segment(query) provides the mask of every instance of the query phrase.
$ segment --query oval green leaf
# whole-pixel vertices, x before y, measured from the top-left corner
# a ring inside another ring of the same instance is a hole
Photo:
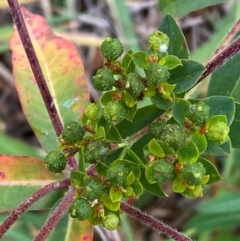
[[[177,156],[180,163],[192,163],[196,162],[199,156],[199,152],[197,147],[193,141],[189,141],[180,146],[177,152]]]

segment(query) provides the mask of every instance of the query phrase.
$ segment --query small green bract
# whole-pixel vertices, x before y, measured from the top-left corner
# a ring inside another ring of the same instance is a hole
[[[59,173],[65,169],[67,162],[67,160],[63,153],[62,153],[58,151],[50,151],[46,156],[44,160],[46,166],[48,170],[55,173]]]
[[[74,144],[82,140],[85,133],[85,129],[80,126],[77,122],[73,121],[66,123],[64,128],[61,134],[61,138],[60,139],[63,143],[64,144]]]
[[[113,39],[110,37],[108,37],[101,45],[101,50],[104,57],[108,60],[115,60],[119,57],[120,57],[123,52],[123,46],[119,40],[115,38]]]
[[[106,68],[102,68],[100,69],[99,69],[94,77],[93,76],[92,82],[95,89],[99,91],[107,91],[112,89],[113,85],[115,82],[114,76],[111,70],[110,70]]]
[[[70,214],[72,218],[77,218],[77,219],[82,221],[88,219],[88,218],[90,215],[92,210],[91,205],[86,199],[82,198],[78,198],[74,199],[69,209],[69,214]]]

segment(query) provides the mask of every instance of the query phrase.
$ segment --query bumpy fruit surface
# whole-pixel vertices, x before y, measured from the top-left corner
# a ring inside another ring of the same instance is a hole
[[[176,124],[170,124],[166,126],[159,139],[161,140],[170,147],[171,147],[175,150],[177,150],[180,145],[184,144],[187,138],[187,136],[184,129]]]
[[[72,203],[69,209],[69,214],[70,214],[72,218],[77,218],[77,219],[82,221],[88,219],[89,215],[90,216],[92,208],[91,209],[91,205],[86,199],[82,198],[76,198]]]
[[[105,68],[102,68],[98,70],[95,76],[94,76],[92,80],[93,86],[96,90],[101,91],[106,91],[111,90],[115,82],[115,80],[113,74],[109,69]]]
[[[106,121],[111,122],[119,122],[123,120],[125,116],[125,111],[124,109],[118,101],[111,101],[107,103],[104,109],[103,116]]]
[[[153,32],[152,32],[149,37],[148,44],[149,49],[156,53],[161,52],[165,52],[167,49],[169,45],[169,39],[167,35],[162,32],[158,30]]]
[[[113,38],[109,37],[101,44],[101,50],[104,57],[108,60],[115,60],[119,57],[120,57],[123,52],[123,46],[121,42],[117,39],[116,38],[112,39]]]
[[[104,161],[109,150],[109,148],[101,141],[92,141],[87,145],[84,154],[86,163],[96,163],[98,161]]]
[[[210,107],[203,102],[200,102],[196,104],[191,104],[187,112],[186,117],[196,125],[200,125],[204,123],[208,120],[209,117]]]
[[[204,167],[202,163],[198,162],[194,163],[190,163],[184,164],[184,165],[181,172],[183,176],[184,179],[188,185],[192,186],[196,186],[201,185],[203,176],[206,172],[206,170]]]
[[[120,219],[119,218],[114,212],[110,212],[110,210],[103,219],[102,224],[102,226],[109,230],[114,230],[118,227]]]
[[[103,113],[102,109],[100,105],[96,103],[92,103],[90,104],[86,107],[85,114],[87,118],[91,121],[96,122],[100,120],[103,114]]]
[[[163,120],[159,120],[161,121],[151,123],[149,126],[148,130],[149,134],[150,134],[155,138],[159,139],[159,138],[161,134],[164,130],[167,125],[167,122]]]
[[[133,97],[137,98],[140,94],[144,91],[145,87],[142,81],[142,77],[139,74],[135,73],[129,73],[127,76],[126,81],[129,82],[130,86],[130,91]]]
[[[74,144],[82,140],[85,133],[85,129],[80,126],[77,122],[73,121],[66,123],[64,128],[61,134],[61,141],[65,143],[63,144]]]
[[[83,190],[82,195],[89,200],[92,201],[96,199],[101,195],[103,194],[105,186],[104,185],[101,181],[95,178],[91,177],[87,179],[86,179],[83,184]]]
[[[170,75],[168,70],[167,66],[156,64],[158,63],[153,63],[149,65],[145,71],[148,83],[151,85],[156,86],[158,86],[168,79]]]
[[[115,186],[123,186],[126,182],[127,177],[129,173],[128,169],[122,165],[118,165],[111,167],[107,170],[106,174],[106,178]]]
[[[65,169],[67,162],[67,160],[63,153],[56,151],[50,151],[46,156],[44,160],[46,166],[48,170],[55,173],[59,173]]]
[[[171,164],[167,161],[163,159],[162,159],[155,161],[152,165],[152,175],[153,173],[152,179],[156,181],[157,182],[163,183],[168,180],[172,180],[174,177],[174,168],[172,164]]]
[[[228,132],[229,134],[230,128],[225,124],[227,123],[222,122],[218,122],[213,125],[209,126],[206,134],[208,138],[214,142],[219,145],[221,145],[228,141],[229,139]]]

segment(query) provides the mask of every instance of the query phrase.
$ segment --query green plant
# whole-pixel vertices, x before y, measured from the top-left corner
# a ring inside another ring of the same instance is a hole
[[[70,43],[53,35],[43,18],[18,7],[17,2],[9,0],[10,8],[26,52],[27,58],[20,45],[20,40],[16,30],[10,42],[13,53],[13,65],[19,93],[26,114],[42,146],[48,154],[45,159],[46,169],[41,159],[28,157],[2,156],[0,160],[3,167],[0,173],[2,183],[14,180],[38,181],[37,191],[18,206],[0,226],[0,238],[24,211],[39,199],[57,189],[68,189],[37,236],[34,240],[52,240],[58,227],[54,228],[61,219],[69,220],[68,210],[73,220],[69,221],[68,231],[74,227],[68,237],[71,241],[71,235],[82,235],[83,240],[92,238],[91,225],[100,225],[112,231],[117,228],[123,212],[141,220],[145,224],[176,240],[192,240],[159,221],[145,214],[124,202],[127,198],[136,198],[142,195],[144,189],[160,197],[167,196],[161,186],[166,182],[171,182],[173,191],[187,197],[198,197],[203,195],[202,186],[219,181],[221,177],[216,168],[210,161],[204,158],[201,154],[223,155],[230,152],[231,145],[238,148],[239,137],[232,132],[232,122],[234,129],[238,128],[238,102],[234,102],[238,86],[235,82],[233,95],[210,95],[203,99],[186,99],[188,91],[224,63],[228,63],[240,50],[240,39],[238,38],[207,64],[205,68],[202,64],[189,59],[189,51],[181,31],[172,16],[168,14],[164,17],[159,29],[149,36],[149,51],[126,52],[121,61],[117,59],[123,53],[121,43],[117,40],[108,38],[101,47],[104,58],[104,67],[98,71],[93,79],[93,84],[96,89],[106,91],[101,98],[100,103],[88,104],[87,88],[83,78],[83,68],[76,50]],[[138,103],[148,97],[153,104],[139,109]],[[17,202],[10,204],[6,200],[2,210],[11,210]],[[38,208],[43,210],[49,203],[41,199]],[[33,83],[27,60],[30,62],[36,82]],[[45,31],[40,31],[36,37],[35,33],[40,23],[45,27]],[[68,162],[67,175],[52,173],[61,172]],[[19,177],[20,173],[30,169],[28,177]],[[43,73],[37,60],[35,50],[41,56],[39,60],[43,69]],[[43,180],[57,180],[44,187]],[[62,57],[57,61],[54,54],[57,49]],[[28,33],[32,36],[32,41],[36,47],[34,52]],[[28,28],[26,30],[22,17],[22,13]],[[215,89],[210,84],[209,93]],[[48,76],[48,83],[44,81],[44,76]],[[36,108],[42,109],[36,116]],[[17,184],[14,190],[22,190]],[[14,198],[14,193],[6,198]],[[145,75],[139,74],[139,68]],[[29,106],[29,95],[32,99]],[[49,233],[55,228],[53,235]],[[68,79],[73,82],[70,86]],[[52,197],[53,202],[58,200]],[[49,61],[52,56],[54,61]]]

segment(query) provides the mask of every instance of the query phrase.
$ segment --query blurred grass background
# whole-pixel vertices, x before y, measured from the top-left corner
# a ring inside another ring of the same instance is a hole
[[[82,57],[91,93],[92,100],[98,99],[100,94],[91,88],[91,78],[103,63],[99,47],[102,41],[108,36],[119,38],[123,43],[126,50],[130,49],[137,50],[147,48],[147,39],[149,34],[158,28],[162,16],[157,6],[158,1],[154,0],[58,0],[19,0],[19,3],[27,7],[30,11],[43,15],[52,27],[56,34],[72,41],[78,49]],[[240,154],[239,150],[234,150],[230,156],[217,158],[209,157],[219,169],[224,177],[223,181],[206,188],[204,198],[187,199],[171,192],[170,186],[166,185],[165,189],[170,198],[158,198],[146,193],[138,200],[134,204],[153,216],[162,220],[171,226],[180,230],[200,241],[217,241],[240,240],[240,195],[239,191],[240,171]],[[11,70],[11,54],[9,50],[8,42],[12,32],[13,27],[8,8],[7,0],[0,0],[0,153],[37,156],[44,155],[35,137],[23,114],[14,85]],[[190,13],[183,17],[178,17],[177,20],[183,31],[192,54],[192,59],[204,64],[209,60],[224,36],[230,29],[240,15],[240,5],[238,0],[230,1]],[[8,233],[6,237],[2,239],[7,241],[32,240],[46,217],[47,212],[27,212]],[[119,240],[130,241],[136,240],[141,241],[158,241],[167,239],[149,228],[143,226],[138,222],[123,215],[122,223],[119,232]],[[207,86],[207,80],[191,93],[191,97],[204,97]],[[94,240],[102,240],[98,230]],[[7,214],[0,214],[1,222]]]

